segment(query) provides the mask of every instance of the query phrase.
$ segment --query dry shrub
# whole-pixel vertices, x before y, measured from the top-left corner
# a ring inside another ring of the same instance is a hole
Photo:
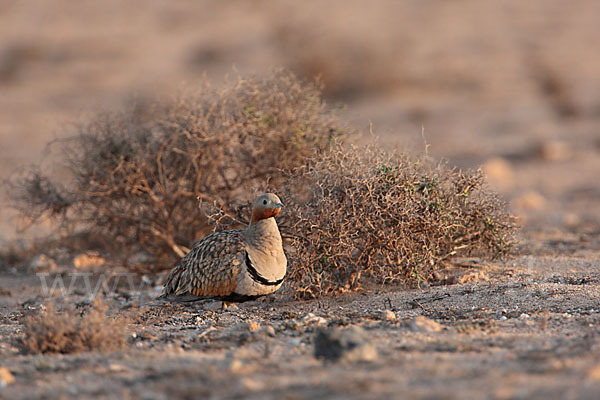
[[[433,165],[424,159],[418,160],[372,148],[339,148],[312,160],[311,164],[296,171],[281,194],[287,209],[282,229],[294,250],[288,277],[300,297],[316,297],[337,292],[356,289],[365,276],[380,283],[398,282],[416,285],[435,277],[436,271],[452,258],[473,255],[485,257],[497,257],[506,254],[512,246],[515,221],[505,210],[504,204],[485,187],[481,171],[470,173],[450,168],[442,163]]]
[[[291,73],[277,71],[265,79],[240,79],[230,87],[220,91],[205,87],[199,95],[180,99],[168,103],[133,107],[121,113],[100,116],[87,125],[78,127],[78,135],[59,142],[62,146],[59,158],[71,176],[63,185],[40,168],[30,168],[8,182],[8,194],[22,214],[34,220],[46,215],[58,221],[71,232],[76,228],[108,246],[126,260],[133,254],[144,254],[144,269],[169,268],[176,259],[184,255],[191,242],[209,231],[207,220],[198,210],[198,199],[227,209],[246,199],[247,193],[268,181],[275,186],[283,184],[281,171],[302,165],[306,157],[315,155],[330,147],[330,142],[343,133],[332,114],[327,111],[316,85],[300,83]]]
[[[504,255],[511,248],[514,222],[495,195],[486,189],[481,172],[467,173],[429,162],[369,148],[331,148],[331,143],[343,134],[332,114],[326,110],[316,86],[300,84],[290,73],[278,72],[266,80],[241,79],[233,86],[220,91],[206,89],[198,96],[146,107],[134,107],[123,113],[101,116],[79,130],[78,136],[62,141],[61,161],[71,175],[63,185],[42,169],[28,169],[8,184],[9,194],[22,214],[35,220],[46,215],[59,221],[72,233],[76,227],[82,247],[94,241],[114,249],[113,257],[146,254],[145,269],[169,268],[182,255],[193,240],[209,232],[215,221],[222,226],[243,222],[248,217],[248,194],[267,185],[281,195],[287,208],[279,223],[290,252],[289,280],[299,296],[314,297],[357,288],[366,277],[377,282],[401,282],[415,285],[434,278],[437,270],[452,258],[470,255],[493,257]],[[221,211],[212,215],[198,211],[197,198]]]
[[[82,316],[81,311],[70,308],[59,312],[52,303],[48,305],[47,309],[37,314],[25,317],[23,321],[25,336],[22,341],[23,349],[29,353],[72,353],[95,350],[102,351],[112,351],[123,347],[126,343],[126,333],[127,318],[122,316],[116,317],[107,315],[108,307],[101,300],[96,300],[93,305]]]

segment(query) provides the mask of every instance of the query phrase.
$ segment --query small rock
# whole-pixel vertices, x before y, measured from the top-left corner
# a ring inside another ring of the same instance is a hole
[[[255,321],[253,321],[248,324],[248,330],[251,332],[255,332],[259,330],[260,330],[261,327],[259,323]]]
[[[326,325],[328,321],[324,318],[319,316],[317,316],[312,313],[308,313],[302,320],[304,324],[309,326],[316,325]]]
[[[237,374],[246,374],[254,371],[257,369],[257,365],[246,358],[237,354],[230,354],[226,359],[224,365],[225,370],[232,373]]]
[[[352,326],[347,328],[343,328],[335,327],[329,330],[320,329],[317,333],[314,340],[314,354],[316,358],[322,358],[326,360],[335,361],[355,362],[364,361],[375,361],[378,357],[376,348],[370,340],[366,332],[361,328],[357,326]]]
[[[264,331],[267,336],[274,337],[276,336],[276,332],[273,326],[269,325],[264,328]]]
[[[423,316],[417,316],[412,318],[410,322],[410,329],[414,332],[420,332],[425,333],[438,332],[442,330],[442,326],[433,320],[430,319]]]
[[[281,317],[285,320],[291,320],[296,318],[299,317],[299,314],[295,312],[287,311],[283,311]]]
[[[394,321],[396,320],[396,316],[395,313],[389,310],[384,310],[381,314],[380,318],[385,321]]]
[[[227,370],[233,373],[237,373],[242,371],[244,368],[244,364],[241,360],[234,358],[227,363]]]
[[[284,329],[288,329],[296,331],[301,330],[303,324],[301,321],[297,320],[286,320],[283,325],[286,328]]]
[[[3,387],[12,383],[16,380],[15,379],[11,372],[6,368],[4,367],[0,367],[0,387]]]
[[[55,261],[51,258],[44,254],[41,254],[34,257],[34,259],[30,262],[30,266],[36,273],[47,272],[53,272],[57,269],[57,265]]]
[[[476,272],[468,273],[468,274],[461,276],[458,280],[459,283],[462,284],[468,283],[476,281],[479,282],[484,281],[488,281],[489,277],[482,271],[478,271]]]
[[[526,313],[522,313],[519,317],[519,318],[524,319],[530,318],[530,315]]]
[[[127,368],[120,364],[110,364],[108,368],[109,371],[112,372],[118,373],[123,372],[127,370]]]
[[[73,259],[73,263],[76,269],[87,269],[104,265],[106,261],[103,257],[101,257],[99,253],[94,251],[89,251],[91,252],[81,254],[77,256]]]
[[[496,314],[496,318],[500,320],[505,320],[507,319],[506,314],[507,314],[507,310],[504,308],[497,310],[495,314]]]

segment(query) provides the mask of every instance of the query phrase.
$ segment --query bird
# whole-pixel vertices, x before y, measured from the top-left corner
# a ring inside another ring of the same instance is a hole
[[[215,232],[196,243],[193,247],[176,265],[168,276],[160,298],[178,302],[190,302],[209,299],[224,301],[221,307],[225,308],[230,304],[253,300],[277,291],[282,285],[287,269],[287,259],[283,249],[282,238],[275,220],[283,206],[278,196],[272,193],[264,193],[255,200],[249,225],[244,229]]]

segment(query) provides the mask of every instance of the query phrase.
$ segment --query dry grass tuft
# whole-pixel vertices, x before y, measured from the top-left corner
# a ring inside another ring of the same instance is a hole
[[[194,239],[202,236],[210,230],[207,218],[199,212],[197,199],[228,209],[247,199],[247,193],[269,181],[279,187],[283,182],[282,170],[302,166],[306,157],[313,156],[329,148],[332,140],[343,133],[336,120],[323,104],[318,86],[301,83],[290,73],[279,71],[266,79],[240,79],[230,87],[220,91],[206,87],[200,95],[144,107],[134,107],[119,114],[101,115],[90,123],[79,128],[76,136],[60,142],[62,149],[60,157],[71,177],[62,185],[40,168],[27,169],[7,183],[8,195],[22,215],[34,221],[48,215],[72,231],[92,232],[91,236],[125,261],[142,252],[144,263],[140,268],[153,270],[170,267],[177,258],[183,256]]]
[[[435,278],[436,270],[455,257],[474,255],[491,258],[507,254],[513,244],[515,221],[505,210],[504,204],[485,187],[481,171],[469,173],[450,168],[443,163],[434,165],[424,160],[416,160],[372,148],[363,149],[338,147],[327,154],[312,160],[309,166],[297,170],[281,194],[286,207],[282,230],[294,250],[288,277],[299,297],[315,297],[357,288],[365,277],[381,283],[400,282],[415,285]]]
[[[98,300],[82,315],[81,311],[70,308],[59,312],[52,303],[46,309],[38,314],[25,317],[23,321],[25,336],[22,341],[23,349],[29,353],[72,353],[95,350],[100,351],[110,351],[122,348],[126,343],[126,330],[127,318],[121,316],[115,317],[107,315],[108,307],[102,302]]]

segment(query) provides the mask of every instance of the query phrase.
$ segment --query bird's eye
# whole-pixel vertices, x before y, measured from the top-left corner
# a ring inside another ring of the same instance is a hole
[[[266,205],[267,204],[267,200],[263,200],[263,204]]]

